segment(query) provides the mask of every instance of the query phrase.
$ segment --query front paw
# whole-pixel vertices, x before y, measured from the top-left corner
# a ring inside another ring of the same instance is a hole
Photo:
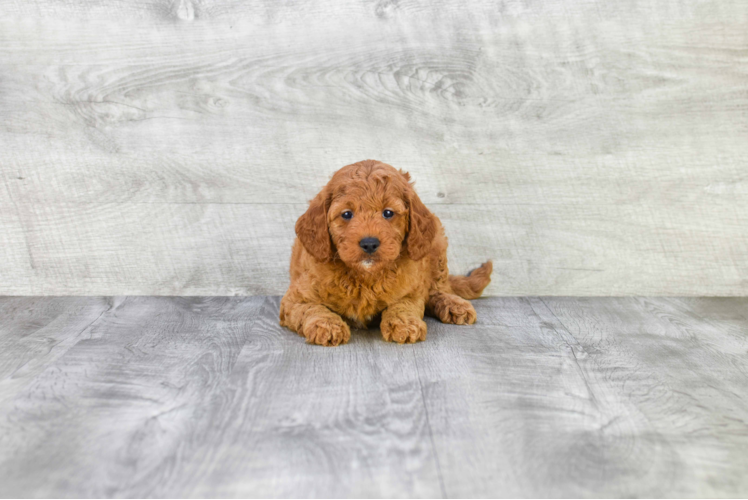
[[[388,315],[382,318],[380,327],[384,340],[396,342],[400,344],[407,343],[414,343],[420,340],[425,340],[427,331],[427,326],[425,322],[416,316],[398,315]]]
[[[305,337],[308,343],[326,346],[334,346],[347,343],[350,338],[350,328],[340,317],[313,317],[306,320],[302,329],[299,333]]]
[[[444,323],[462,325],[476,323],[477,315],[475,310],[470,302],[458,296],[449,294],[443,294],[433,299],[433,308],[436,316]]]

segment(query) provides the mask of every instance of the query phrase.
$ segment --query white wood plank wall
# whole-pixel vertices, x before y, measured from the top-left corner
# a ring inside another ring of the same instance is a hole
[[[334,170],[351,162],[374,157],[412,172],[423,200],[442,218],[450,238],[451,269],[461,273],[490,257],[496,272],[489,295],[745,295],[748,291],[748,3],[744,0],[610,0],[522,1],[372,0],[336,1],[215,0],[0,0],[0,294],[279,294],[285,291],[294,221]]]

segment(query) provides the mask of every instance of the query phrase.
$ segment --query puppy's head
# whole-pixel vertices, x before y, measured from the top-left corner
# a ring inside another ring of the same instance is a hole
[[[304,248],[319,261],[331,261],[337,256],[350,268],[363,272],[372,272],[392,264],[404,251],[412,260],[420,260],[428,253],[436,231],[435,219],[418,197],[409,181],[409,175],[381,162],[368,160],[344,167],[334,174],[327,186],[313,199],[307,212],[299,218],[296,224],[296,232]]]

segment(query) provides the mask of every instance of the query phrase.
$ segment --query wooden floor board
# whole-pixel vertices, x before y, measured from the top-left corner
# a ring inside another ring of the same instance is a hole
[[[255,318],[261,298],[131,298],[123,301],[100,319],[88,338],[81,339],[18,394],[11,404],[4,404],[0,410],[0,469],[5,477],[0,480],[2,494],[49,496],[115,496],[132,488],[155,487],[182,445],[181,439],[192,431],[193,415],[200,410],[204,398],[215,390],[230,373]],[[40,482],[32,470],[44,471],[45,480]]]
[[[112,299],[71,297],[47,298],[6,297],[0,299],[0,402],[10,398],[63,355],[82,338],[91,335],[92,329],[102,316],[110,310],[113,305]]]
[[[219,427],[212,416],[204,421],[206,437],[185,465],[198,480],[180,493],[191,496],[329,496],[440,497],[438,472],[429,438],[427,420],[411,352],[383,342],[372,332],[356,335],[345,349],[317,349],[277,324],[279,300],[275,298],[267,302],[238,360],[227,389],[219,398]]]
[[[307,345],[302,338],[278,325],[279,297],[169,297],[55,298],[0,298],[0,496],[205,497],[467,497],[479,496],[566,497],[748,496],[748,318],[748,299],[520,297],[475,300],[479,320],[474,326],[451,326],[428,318],[428,340],[408,347],[383,342],[377,329],[354,331],[350,343],[333,349]]]

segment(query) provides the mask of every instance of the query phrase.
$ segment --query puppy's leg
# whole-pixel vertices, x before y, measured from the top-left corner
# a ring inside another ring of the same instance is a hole
[[[472,294],[469,298],[476,298],[490,280],[491,263],[484,264],[472,277],[450,277],[447,262],[447,240],[443,233],[434,240],[430,263],[432,281],[427,304],[427,310],[428,314],[437,318],[444,323],[457,324],[473,324],[476,320],[477,316],[472,304],[457,294],[468,296],[465,290],[470,289]],[[459,286],[455,289],[451,286],[452,282]]]
[[[423,300],[413,299],[406,298],[397,303],[390,306],[382,312],[380,327],[384,340],[400,343],[414,343],[420,340],[425,340],[427,331],[426,323],[422,320],[424,313],[424,304]]]
[[[430,315],[434,316],[444,323],[463,325],[475,323],[477,316],[475,310],[470,302],[456,295],[449,293],[434,290],[430,296],[427,305],[427,309]]]
[[[289,328],[305,338],[309,343],[327,346],[335,346],[346,343],[350,340],[350,329],[340,316],[321,304],[295,303],[285,297],[281,302],[280,319],[281,325]]]

